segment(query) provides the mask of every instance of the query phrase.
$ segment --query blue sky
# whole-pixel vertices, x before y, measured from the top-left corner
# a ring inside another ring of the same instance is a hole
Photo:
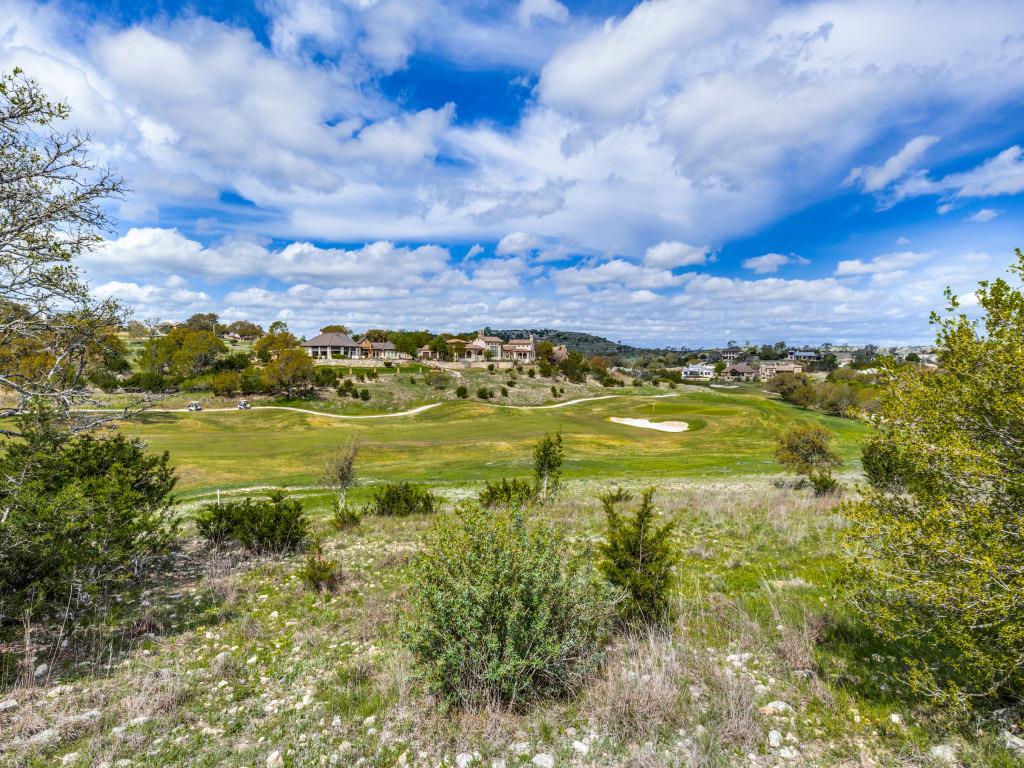
[[[556,327],[595,332],[625,341],[685,346],[740,341],[920,343],[931,340],[928,318],[948,284],[967,298],[977,280],[1001,275],[1024,240],[1024,15],[1017,0],[648,0],[641,2],[326,0],[31,2],[0,0],[0,69],[20,66],[72,106],[74,124],[92,135],[96,156],[128,178],[133,193],[112,208],[118,227],[83,265],[96,293],[121,299],[141,318],[175,319],[212,308],[227,319],[286,320],[297,333],[310,334],[328,322],[441,330],[483,327]]]

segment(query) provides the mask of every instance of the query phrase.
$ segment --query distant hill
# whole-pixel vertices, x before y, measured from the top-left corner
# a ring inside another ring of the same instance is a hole
[[[657,349],[632,346],[615,342],[603,337],[588,333],[550,329],[493,329],[487,328],[484,332],[506,340],[513,338],[525,338],[532,334],[539,341],[548,341],[555,345],[563,344],[571,351],[578,351],[586,355],[618,356],[626,358],[647,355],[664,351]]]

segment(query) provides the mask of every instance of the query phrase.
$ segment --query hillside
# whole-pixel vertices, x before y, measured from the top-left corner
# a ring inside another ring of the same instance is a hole
[[[590,333],[552,329],[488,329],[484,331],[504,339],[528,337],[532,333],[537,340],[548,341],[555,345],[564,344],[569,350],[578,351],[589,356],[593,355],[627,357],[634,357],[662,353],[665,349],[640,347],[624,344]]]

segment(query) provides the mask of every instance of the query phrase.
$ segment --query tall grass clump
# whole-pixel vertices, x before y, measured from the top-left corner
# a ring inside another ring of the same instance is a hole
[[[507,511],[491,511],[467,504],[435,521],[414,564],[412,612],[404,635],[428,688],[448,705],[463,707],[498,705],[514,709],[538,698],[571,695],[581,688],[599,668],[615,617],[616,591],[601,581],[586,561],[571,554],[563,533],[546,524],[525,521],[521,515]]]
[[[486,481],[485,486],[478,497],[479,503],[486,508],[491,509],[501,508],[506,509],[525,509],[533,504],[537,500],[538,491],[535,485],[526,480],[516,478],[510,479],[503,478],[497,481]]]

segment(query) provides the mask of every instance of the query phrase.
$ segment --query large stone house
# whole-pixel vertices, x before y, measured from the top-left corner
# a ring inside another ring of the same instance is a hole
[[[536,361],[536,343],[532,336],[526,339],[513,339],[506,343],[498,337],[485,335],[481,332],[473,341],[456,338],[446,339],[450,358],[459,362],[470,362],[505,361],[530,363]],[[432,360],[440,358],[429,346],[424,346],[418,352],[419,358]]]
[[[389,341],[380,342],[363,339],[359,344],[363,357],[370,359],[395,360],[408,356],[397,351],[394,344]]]
[[[757,378],[758,372],[752,367],[744,362],[738,362],[726,368],[722,373],[722,377],[735,381],[751,381]]]

